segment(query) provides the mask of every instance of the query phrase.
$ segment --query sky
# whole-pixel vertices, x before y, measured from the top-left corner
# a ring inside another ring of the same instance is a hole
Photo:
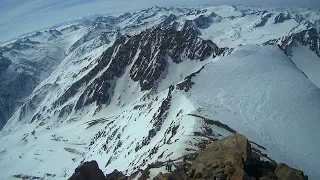
[[[285,6],[289,5],[293,6],[320,9],[320,0],[265,0],[262,2],[259,0],[0,0],[0,42],[6,41],[16,37],[24,33],[51,26],[58,23],[96,14],[103,14],[115,12],[124,12],[130,10],[140,9],[150,7],[154,5],[165,6],[194,6],[204,4],[215,4],[219,5],[224,4],[263,6]]]

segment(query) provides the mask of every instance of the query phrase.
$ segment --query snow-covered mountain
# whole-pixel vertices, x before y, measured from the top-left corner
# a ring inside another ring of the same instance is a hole
[[[42,32],[38,32],[32,35],[19,39],[13,43],[4,47],[0,48],[0,75],[2,82],[0,85],[0,129],[4,126],[7,120],[11,117],[15,110],[25,102],[27,97],[31,94],[35,87],[43,80],[48,77],[51,73],[69,53],[69,47],[80,37],[84,34],[83,30],[67,31],[50,30]]]
[[[48,31],[42,32],[20,39],[9,47],[2,48],[1,71],[4,77],[10,73],[17,75],[12,69],[16,63],[24,72],[32,72],[32,78],[37,79],[17,97],[22,98],[30,95],[8,121],[0,133],[0,167],[2,171],[0,178],[5,179],[15,175],[26,175],[48,179],[65,179],[73,173],[73,169],[83,161],[96,160],[103,171],[107,173],[117,169],[129,174],[158,160],[174,159],[197,150],[200,146],[237,132],[246,135],[260,154],[266,154],[274,160],[287,163],[291,166],[302,170],[312,179],[319,177],[320,148],[317,138],[320,134],[317,130],[320,125],[320,95],[319,20],[320,16],[318,12],[295,10],[279,11],[230,6],[217,6],[194,9],[188,8],[165,8],[156,6],[145,10],[110,16],[104,16]],[[48,51],[55,53],[56,61],[48,60]],[[34,66],[25,66],[23,58],[30,57],[27,62],[34,62]],[[10,111],[13,111],[18,104],[13,104]],[[13,58],[13,52],[22,53]],[[18,89],[12,89],[11,93],[16,93]],[[58,54],[55,49],[59,49],[62,53]],[[14,83],[21,83],[15,78]],[[2,103],[7,103],[1,96]],[[53,35],[56,40],[50,40]]]

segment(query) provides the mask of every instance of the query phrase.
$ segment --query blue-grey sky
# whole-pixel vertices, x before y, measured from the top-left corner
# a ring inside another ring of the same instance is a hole
[[[16,37],[23,33],[29,32],[41,28],[50,26],[57,23],[95,14],[103,14],[117,11],[118,12],[149,7],[154,5],[165,6],[191,5],[210,4],[234,4],[272,6],[287,5],[320,9],[320,0],[265,0],[262,2],[259,0],[0,0],[0,42],[8,40]]]

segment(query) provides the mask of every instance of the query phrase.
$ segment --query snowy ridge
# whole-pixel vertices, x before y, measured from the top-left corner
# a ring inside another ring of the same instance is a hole
[[[313,167],[318,166],[319,158],[317,154],[320,149],[314,138],[309,138],[319,136],[319,133],[315,127],[319,127],[318,117],[320,117],[319,110],[320,106],[319,102],[320,94],[320,90],[312,83],[307,78],[283,52],[276,46],[267,46],[263,47],[256,46],[238,47],[233,54],[222,59],[207,65],[200,73],[199,75],[192,79],[195,83],[190,91],[191,99],[204,109],[200,114],[207,115],[212,119],[216,119],[249,137],[253,141],[267,148],[267,154],[277,161],[284,161],[297,168],[302,168],[311,179],[316,179],[320,176],[317,171]],[[236,82],[243,82],[235,86]],[[218,88],[214,87],[218,84]]]
[[[297,65],[298,68],[304,72],[309,79],[311,81],[318,87],[320,87],[319,76],[320,74],[318,69],[320,68],[319,60],[320,56],[320,35],[318,30],[314,27],[302,31],[298,33],[294,33],[283,37],[279,39],[271,40],[263,44],[277,44],[285,51],[288,56],[292,58],[293,62]]]
[[[81,30],[63,33],[56,30],[47,30],[49,31],[39,32],[24,38],[18,39],[17,41],[10,45],[0,48],[0,75],[3,82],[0,86],[1,97],[0,106],[0,129],[12,115],[12,114],[20,105],[24,103],[26,98],[30,95],[34,88],[51,73],[68,54],[68,48],[76,41],[77,37],[83,35],[83,31]]]
[[[9,120],[0,133],[0,168],[4,170],[0,177],[6,179],[18,174],[29,175],[46,179],[66,179],[81,162],[95,159],[105,173],[112,172],[115,168],[129,175],[155,161],[179,158],[183,155],[197,150],[200,146],[237,132],[244,134],[251,140],[265,147],[261,151],[277,161],[281,161],[302,170],[312,179],[317,179],[320,175],[316,169],[319,165],[319,147],[313,138],[320,135],[316,130],[319,125],[320,94],[317,69],[320,65],[319,50],[319,35],[317,29],[317,15],[313,12],[302,12],[247,9],[230,6],[207,7],[198,9],[176,8],[165,8],[156,6],[148,9],[116,16],[103,16],[49,32],[40,32],[19,41],[20,45],[11,45],[16,48],[34,49],[38,44],[40,34],[48,39],[63,36],[72,42],[64,47],[65,54],[49,76],[39,84]],[[1,68],[10,68],[10,57],[4,56],[0,60]],[[302,59],[306,53],[311,58],[307,61]]]

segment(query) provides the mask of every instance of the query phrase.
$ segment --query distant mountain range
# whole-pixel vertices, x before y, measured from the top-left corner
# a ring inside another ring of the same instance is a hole
[[[117,169],[128,175],[157,161],[180,158],[185,155],[199,150],[199,145],[205,145],[227,136],[238,133],[244,134],[250,141],[256,152],[268,160],[268,157],[302,170],[312,179],[316,180],[320,175],[317,169],[320,164],[320,146],[318,142],[320,122],[320,46],[319,13],[311,10],[276,10],[226,5],[228,6],[209,6],[198,8],[171,8],[155,6],[147,9],[116,15],[98,16],[91,19],[83,19],[71,24],[61,24],[49,30],[41,31],[17,39],[14,43],[0,48],[0,74],[2,81],[0,85],[0,137],[0,179],[8,179],[15,175],[28,175],[45,179],[65,179],[71,176],[74,170],[81,162],[95,160],[105,174]]]

